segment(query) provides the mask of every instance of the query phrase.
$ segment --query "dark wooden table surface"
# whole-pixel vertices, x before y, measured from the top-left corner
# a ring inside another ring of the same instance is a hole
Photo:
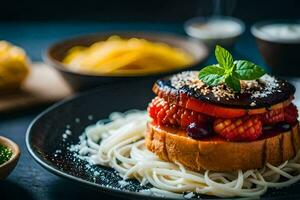
[[[50,173],[38,165],[31,157],[26,149],[25,140],[25,133],[27,128],[30,123],[45,107],[40,107],[27,111],[5,114],[0,114],[0,134],[10,138],[19,144],[22,152],[20,160],[16,168],[10,176],[4,181],[0,182],[0,199],[20,199],[24,200],[28,199],[43,200],[66,199],[116,199],[113,196],[88,189],[67,180],[65,180]],[[120,24],[104,24],[100,22],[69,22],[57,23],[53,22],[49,23],[21,23],[0,23],[0,39],[5,39],[23,47],[27,52],[32,60],[41,60],[41,56],[46,47],[53,42],[60,39],[80,34],[100,31],[123,30],[139,30],[162,31],[184,34],[182,24],[149,24],[145,23],[137,24],[132,23]],[[254,61],[259,64],[263,65],[262,60],[257,50],[253,37],[248,32],[241,37],[236,46],[235,53],[236,57],[245,57]],[[215,62],[211,56],[208,62]]]

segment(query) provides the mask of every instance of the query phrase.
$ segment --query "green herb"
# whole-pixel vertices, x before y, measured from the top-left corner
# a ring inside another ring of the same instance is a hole
[[[8,161],[11,157],[13,153],[12,154],[12,150],[5,146],[1,145],[0,146],[0,165]]]
[[[208,66],[199,71],[199,79],[205,83],[210,86],[214,86],[223,83],[228,87],[232,89],[237,92],[239,92],[241,88],[240,84],[240,80],[254,80],[259,78],[265,74],[265,72],[262,68],[255,64],[249,61],[243,60],[238,60],[234,61],[233,56],[225,49],[221,46],[217,45],[215,49],[215,56],[217,60],[218,64]]]

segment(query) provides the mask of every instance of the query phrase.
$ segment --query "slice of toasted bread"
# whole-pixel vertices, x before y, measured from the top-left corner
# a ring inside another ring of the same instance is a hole
[[[223,140],[219,138],[213,138],[206,140],[195,140],[186,136],[185,131],[179,129],[167,128],[155,125],[150,122],[148,124],[146,136],[146,145],[148,149],[159,156],[163,160],[180,163],[192,170],[197,171],[210,170],[215,171],[226,172],[230,171],[256,169],[262,168],[267,163],[269,163],[276,166],[287,160],[294,158],[300,147],[299,125],[297,124],[291,128],[291,130],[251,142],[231,142]]]

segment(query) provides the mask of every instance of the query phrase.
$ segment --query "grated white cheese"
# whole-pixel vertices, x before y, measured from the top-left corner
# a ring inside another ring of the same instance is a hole
[[[267,74],[263,75],[258,81],[263,84],[264,84],[264,87],[259,90],[254,91],[251,96],[251,98],[261,98],[266,97],[271,94],[278,90],[279,84],[277,80],[273,77]]]

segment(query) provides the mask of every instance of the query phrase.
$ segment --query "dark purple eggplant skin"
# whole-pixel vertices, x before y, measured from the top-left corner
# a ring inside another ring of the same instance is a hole
[[[170,78],[173,76],[169,76],[162,79],[157,80],[155,84],[161,90],[170,91],[175,94],[178,95],[181,93],[187,94],[190,97],[192,97],[200,101],[221,106],[225,107],[234,108],[252,109],[259,108],[267,108],[287,100],[293,98],[295,91],[295,87],[286,80],[278,79],[279,86],[274,92],[270,94],[265,97],[260,97],[254,98],[249,94],[245,93],[241,94],[237,93],[235,98],[221,98],[215,97],[213,93],[211,92],[205,95],[188,87],[189,86],[184,86],[179,89],[174,88],[171,84]],[[255,105],[250,103],[255,102]]]

